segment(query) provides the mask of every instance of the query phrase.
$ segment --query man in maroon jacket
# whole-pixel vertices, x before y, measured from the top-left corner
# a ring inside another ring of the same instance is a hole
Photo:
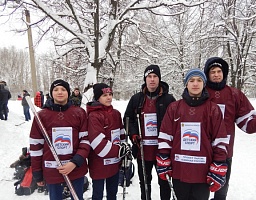
[[[126,123],[126,117],[129,117],[129,135],[132,141],[133,145],[133,154],[136,159],[137,157],[138,172],[141,190],[141,199],[144,200],[148,197],[151,199],[151,191],[152,171],[153,167],[156,167],[156,156],[158,144],[157,139],[159,132],[162,120],[166,111],[166,110],[170,103],[175,101],[175,99],[169,92],[169,85],[161,80],[161,74],[160,69],[158,65],[149,65],[144,72],[144,83],[141,88],[141,92],[137,93],[131,97],[127,106],[124,116],[124,123]],[[160,200],[169,200],[171,195],[171,191],[168,182],[159,178],[158,179],[158,183],[160,187]],[[142,159],[146,160],[145,161],[146,183],[148,185],[145,185],[143,172]],[[141,151],[138,151],[140,147],[140,142],[144,143],[143,144],[144,158],[141,155]],[[137,115],[138,113],[139,118],[141,130],[139,130]],[[139,133],[141,131],[142,138],[140,138]],[[147,194],[145,191],[147,187],[148,189]]]
[[[227,132],[229,139],[229,149],[227,161],[228,167],[227,175],[226,180],[226,184],[221,189],[216,192],[215,191],[214,200],[225,200],[227,195],[230,176],[233,152],[233,148],[235,135],[235,122],[241,130],[247,133],[252,133],[256,132],[256,112],[251,104],[245,95],[239,90],[226,85],[227,78],[229,69],[228,63],[221,58],[217,57],[212,57],[207,60],[205,65],[204,72],[208,79],[206,88],[209,93],[209,99],[213,102],[218,104],[223,114]]]

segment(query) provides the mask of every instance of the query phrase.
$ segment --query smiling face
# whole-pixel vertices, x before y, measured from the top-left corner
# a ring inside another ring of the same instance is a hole
[[[159,77],[154,73],[150,73],[146,78],[146,85],[149,92],[153,92],[156,91],[156,90],[159,85]]]
[[[201,77],[197,76],[193,76],[195,77],[190,78],[187,84],[187,88],[190,96],[193,97],[200,97],[202,93],[202,91],[204,87],[204,83]]]
[[[209,80],[212,82],[216,83],[220,83],[223,79],[223,72],[221,68],[216,66],[217,67],[212,67],[209,71]]]
[[[98,100],[99,102],[105,106],[110,106],[112,102],[113,94],[111,93],[103,93]]]
[[[65,87],[61,86],[57,86],[53,88],[52,94],[54,101],[55,104],[64,105],[68,102],[68,93]]]

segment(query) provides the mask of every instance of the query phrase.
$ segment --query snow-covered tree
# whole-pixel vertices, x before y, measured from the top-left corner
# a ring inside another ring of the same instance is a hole
[[[30,9],[31,15],[36,16],[36,20],[27,25],[35,28],[41,37],[51,37],[55,44],[56,49],[60,58],[66,55],[72,60],[66,62],[75,62],[70,55],[78,54],[82,54],[83,59],[80,66],[77,67],[76,71],[84,70],[86,74],[84,85],[85,90],[89,88],[95,83],[100,76],[100,69],[103,67],[114,41],[118,27],[124,23],[132,25],[139,29],[141,25],[138,19],[134,20],[134,16],[139,12],[147,10],[156,15],[164,15],[159,8],[167,8],[171,10],[175,5],[182,5],[190,7],[199,5],[204,1],[198,0],[194,1],[192,0],[188,1],[180,0],[171,1],[165,0],[154,1],[142,0],[108,0],[61,0],[57,1],[53,0],[19,0],[15,9],[10,12],[17,12],[21,9]],[[111,57],[117,59],[118,57]],[[115,61],[117,64],[119,61]],[[2,5],[7,5],[3,3]]]
[[[224,58],[230,64],[230,85],[239,89],[245,89],[245,85],[253,81],[251,76],[255,73],[255,55],[255,37],[256,19],[255,0],[230,0],[220,1],[216,0],[205,4],[206,9],[208,14],[205,23],[206,27],[203,31],[206,37],[205,43],[208,47],[207,54],[210,56],[219,56]]]

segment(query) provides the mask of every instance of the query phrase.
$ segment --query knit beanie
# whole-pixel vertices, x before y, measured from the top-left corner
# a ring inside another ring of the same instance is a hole
[[[229,71],[229,67],[227,62],[221,58],[219,57],[212,57],[208,59],[205,64],[204,71],[205,74],[208,79],[209,75],[209,72],[212,67],[218,67],[222,69],[223,75],[223,77],[224,81],[227,77]]]
[[[56,80],[51,84],[50,91],[50,96],[53,98],[52,94],[53,90],[56,86],[62,86],[66,89],[68,93],[68,97],[70,97],[70,88],[69,83],[63,80],[59,79],[57,80]]]
[[[155,73],[158,77],[160,82],[161,80],[161,76],[160,69],[158,65],[150,65],[145,69],[144,74],[144,81],[146,81],[146,77],[151,73]]]
[[[206,76],[203,71],[198,68],[193,68],[195,69],[190,69],[187,73],[184,78],[184,86],[186,86],[188,82],[191,78],[197,76],[199,77],[203,80],[204,84],[205,87],[207,79]]]
[[[101,95],[107,93],[112,93],[113,95],[113,91],[112,90],[107,84],[103,83],[98,83],[94,85],[93,86],[94,99],[97,101],[100,97]]]

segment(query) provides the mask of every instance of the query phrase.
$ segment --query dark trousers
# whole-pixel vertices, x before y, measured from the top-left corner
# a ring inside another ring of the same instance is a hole
[[[118,173],[111,177],[104,179],[102,179],[92,180],[93,193],[92,194],[92,200],[101,200],[103,199],[104,183],[106,179],[106,184],[107,200],[115,200],[117,199],[116,194],[117,196],[118,187],[119,175],[119,171]]]
[[[61,184],[62,183],[58,184],[47,184],[49,193],[49,196],[50,200],[63,200],[62,195],[64,187],[65,184]],[[79,200],[83,200],[83,191],[84,181],[84,177],[82,177],[77,179],[76,179],[72,181],[71,182],[74,189],[79,199]],[[71,194],[71,199],[73,200],[73,198]]]
[[[29,106],[23,106],[23,109],[26,122],[27,121],[31,120],[31,118],[29,110],[30,109]]]
[[[148,190],[148,196],[150,200],[151,198],[151,190],[152,172],[153,166],[154,166],[156,170],[156,161],[145,161],[145,163],[146,179]],[[158,177],[158,183],[160,187],[160,199],[163,200],[170,200],[171,194],[171,190],[167,180],[166,182]],[[141,159],[137,159],[138,169],[138,173],[140,182],[141,194],[141,198],[142,200],[146,200],[145,189],[144,179],[142,165],[142,161]]]
[[[209,189],[209,185],[206,183],[189,183],[181,182],[180,180],[176,179],[172,179],[174,191],[175,191],[175,194],[178,200],[208,200],[210,193]]]
[[[230,177],[231,173],[232,159],[233,158],[229,158],[226,160],[228,167],[228,169],[226,175],[226,182],[224,186],[219,190],[215,192],[214,196],[214,200],[226,200],[229,184]]]
[[[3,113],[4,113],[3,109],[4,105],[3,107],[4,103],[3,101],[0,101],[0,119],[3,120],[4,120]]]
[[[7,106],[8,102],[5,102],[1,101],[0,104],[0,119],[3,120],[7,120],[8,116],[8,110]]]

